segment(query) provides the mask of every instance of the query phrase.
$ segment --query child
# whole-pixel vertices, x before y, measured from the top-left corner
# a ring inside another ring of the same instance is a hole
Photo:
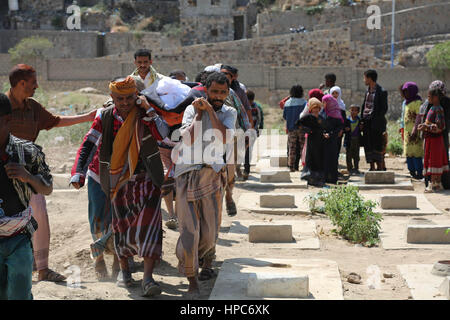
[[[428,91],[428,100],[432,105],[429,111],[426,115],[426,121],[418,126],[418,130],[424,131],[425,145],[424,167],[426,176],[431,176],[431,183],[426,187],[425,192],[432,192],[442,190],[441,177],[444,172],[448,172],[449,170],[447,155],[444,145],[444,140],[442,132],[445,128],[445,122],[444,111],[440,103],[440,92],[436,89]]]
[[[350,175],[353,174],[360,174],[359,169],[359,163],[360,159],[359,155],[360,147],[360,139],[361,135],[360,128],[360,118],[358,115],[360,111],[360,107],[357,105],[351,105],[350,110],[350,115],[348,119],[349,126],[345,128],[346,133],[345,135],[344,146],[346,149],[346,155],[347,169]]]

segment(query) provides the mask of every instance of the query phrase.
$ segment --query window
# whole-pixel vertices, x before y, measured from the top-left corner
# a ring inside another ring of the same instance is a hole
[[[195,7],[197,6],[197,0],[188,0],[188,6]]]
[[[220,6],[220,0],[211,0],[211,5],[214,6]]]
[[[218,30],[216,29],[211,29],[211,36],[213,37],[217,37],[218,35]]]

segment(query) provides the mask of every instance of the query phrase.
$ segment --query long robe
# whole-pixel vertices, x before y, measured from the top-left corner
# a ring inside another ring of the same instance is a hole
[[[302,126],[303,130],[308,134],[305,161],[305,166],[302,175],[302,179],[307,180],[309,184],[320,186],[324,184],[324,176],[323,147],[324,143],[323,132],[323,120],[321,117],[317,118],[312,115],[307,115],[300,119],[298,123]]]

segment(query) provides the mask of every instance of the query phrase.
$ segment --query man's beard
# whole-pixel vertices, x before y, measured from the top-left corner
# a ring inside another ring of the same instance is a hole
[[[217,99],[212,100],[208,98],[207,101],[208,99],[208,101],[215,111],[217,111],[221,109],[224,103],[224,101]],[[219,103],[220,101],[220,106],[216,106],[214,102],[215,102]]]

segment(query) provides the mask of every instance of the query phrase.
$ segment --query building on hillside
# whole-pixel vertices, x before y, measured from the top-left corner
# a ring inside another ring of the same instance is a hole
[[[249,17],[249,7],[256,5],[248,0],[180,0],[180,23],[182,35],[182,45],[189,45],[216,42],[237,40],[247,38],[251,36],[251,20],[256,20]]]

